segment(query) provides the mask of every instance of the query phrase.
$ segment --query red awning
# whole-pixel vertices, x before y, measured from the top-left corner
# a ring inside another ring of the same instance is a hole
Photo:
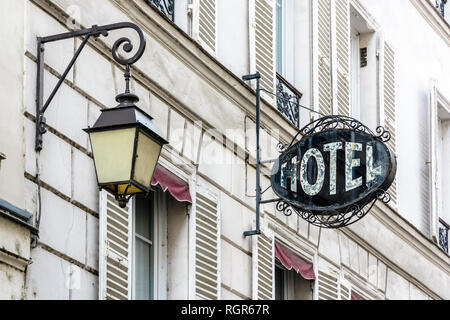
[[[182,202],[186,201],[187,202],[192,203],[192,199],[189,190],[189,184],[185,181],[180,178],[179,177],[162,166],[158,164],[155,170],[151,184],[155,187],[158,183],[164,191],[169,190],[169,193],[178,201]]]
[[[356,292],[352,290],[351,291],[351,300],[366,300],[363,297]]]
[[[310,262],[304,259],[288,248],[277,241],[275,241],[275,255],[282,264],[287,270],[291,270],[292,268],[298,273],[305,279],[310,280],[316,278],[313,268],[313,264]]]

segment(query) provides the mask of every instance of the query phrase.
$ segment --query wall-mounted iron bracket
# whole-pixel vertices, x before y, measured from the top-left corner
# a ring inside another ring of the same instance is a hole
[[[112,51],[112,55],[115,61],[122,65],[126,66],[126,71],[125,75],[127,88],[129,88],[129,66],[138,61],[144,52],[146,43],[144,35],[141,29],[135,24],[128,22],[121,23],[112,24],[101,26],[95,25],[88,29],[79,30],[50,36],[37,38],[37,73],[36,96],[36,131],[35,150],[39,152],[42,148],[42,136],[46,131],[45,125],[46,121],[44,114],[68,74],[91,36],[95,38],[102,36],[107,37],[109,31],[127,28],[133,29],[138,33],[140,40],[139,48],[133,56],[127,59],[120,58],[118,52],[119,47],[123,45],[123,50],[128,53],[134,49],[130,39],[125,37],[120,38],[113,44]],[[47,99],[44,104],[43,98],[44,86],[44,44],[48,43],[72,38],[77,37],[85,37]]]

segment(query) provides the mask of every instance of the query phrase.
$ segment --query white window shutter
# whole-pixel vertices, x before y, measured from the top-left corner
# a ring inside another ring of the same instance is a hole
[[[208,52],[216,57],[217,51],[217,0],[193,0],[193,17],[192,28],[193,38],[199,42]]]
[[[351,39],[350,30],[350,4],[349,0],[336,0],[335,5],[335,20],[336,25],[335,29],[336,35],[336,44],[334,54],[335,56],[333,60],[338,64],[335,72],[337,84],[334,86],[337,90],[336,96],[337,98],[337,109],[334,113],[341,115],[348,116],[350,115],[350,43]]]
[[[132,201],[129,201],[126,208],[120,208],[113,195],[104,190],[100,191],[99,244],[99,300],[127,300],[131,299],[131,286],[132,282],[131,278],[132,272],[132,220],[133,215],[132,206]]]
[[[316,296],[318,300],[351,300],[351,286],[350,282],[346,279],[336,270],[332,268],[328,267],[318,267],[317,286],[317,296]]]
[[[438,200],[439,202],[437,189],[438,187],[438,171],[437,167],[438,163],[437,155],[438,137],[437,92],[435,81],[433,81],[430,94],[429,111],[429,175],[430,179],[429,183],[430,223],[430,235],[434,242],[438,243]]]
[[[380,124],[391,134],[391,138],[387,143],[388,147],[397,155],[396,142],[396,103],[395,80],[395,55],[391,46],[381,36],[379,40],[379,53],[380,57],[379,70],[379,86],[380,90],[379,94],[380,110]],[[395,179],[388,191],[391,196],[390,204],[396,207],[397,205],[397,180]]]
[[[317,78],[318,84],[317,91],[318,89],[318,111],[325,115],[332,114],[332,74],[331,51],[331,4],[330,0],[318,0],[313,3],[317,6],[317,45],[318,47],[317,52],[318,74]]]
[[[197,299],[214,300],[219,300],[221,296],[220,261],[220,209],[218,196],[203,188],[197,186],[195,202],[195,233],[195,258],[194,256],[195,266],[194,270],[195,278],[194,285],[195,295]]]
[[[250,67],[251,73],[258,71],[261,75],[260,83],[262,88],[275,93],[276,68],[275,57],[275,0],[249,0],[249,18],[250,26],[249,30],[250,48]],[[263,92],[260,94],[270,101],[274,101],[274,97],[266,94]]]
[[[317,300],[339,300],[339,275],[336,271],[329,268],[319,267],[318,271],[317,282]]]
[[[351,283],[343,277],[341,275],[341,278],[339,284],[339,300],[351,300]]]
[[[274,239],[273,233],[267,230],[258,235],[252,236],[252,264],[253,300],[273,300],[275,296],[275,286],[274,282],[275,262]]]

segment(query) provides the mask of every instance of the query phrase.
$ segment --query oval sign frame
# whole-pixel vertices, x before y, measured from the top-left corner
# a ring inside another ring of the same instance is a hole
[[[282,152],[272,170],[271,181],[272,189],[281,200],[277,204],[277,210],[282,211],[287,215],[295,212],[311,223],[322,227],[335,228],[346,226],[362,218],[372,207],[377,199],[387,203],[391,199],[387,191],[395,178],[397,164],[395,155],[385,143],[390,140],[390,134],[382,127],[377,128],[377,135],[357,120],[349,117],[341,116],[326,116],[310,123],[300,130],[288,146],[282,146]],[[332,162],[337,173],[334,185],[330,178],[333,169]],[[294,142],[299,134],[304,135],[300,141]],[[320,188],[310,187],[321,181]],[[353,167],[348,168],[354,158],[356,162]],[[346,173],[340,174],[344,166]],[[308,156],[303,159],[307,151],[314,149],[308,152]],[[293,177],[297,183],[292,184]]]

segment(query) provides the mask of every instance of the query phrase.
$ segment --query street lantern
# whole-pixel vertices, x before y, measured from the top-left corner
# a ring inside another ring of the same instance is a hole
[[[153,123],[152,118],[134,104],[139,100],[137,96],[128,92],[115,97],[119,105],[111,109],[104,109],[94,126],[84,130],[89,134],[99,188],[103,188],[113,193],[120,206],[125,207],[130,197],[137,194],[149,194],[152,178],[159,158],[162,146],[168,142],[159,136]]]
[[[128,22],[124,22],[101,26],[94,25],[90,28],[44,37],[37,37],[37,79],[36,102],[36,135],[35,150],[39,153],[43,146],[43,135],[46,131],[46,121],[44,114],[71,69],[91,37],[97,38],[101,36],[107,37],[110,31],[128,28],[134,29],[138,34],[140,41],[136,54],[129,58],[124,58],[118,54],[119,47],[129,54],[133,50],[133,46],[129,38],[121,37],[113,44],[111,52],[114,60],[125,67],[125,92],[115,97],[118,104],[115,108],[102,110],[100,116],[92,128],[83,129],[89,134],[93,154],[98,186],[113,193],[120,206],[125,207],[130,197],[136,194],[147,194],[150,190],[152,178],[163,146],[168,142],[159,136],[152,122],[152,118],[134,104],[140,101],[138,97],[130,92],[130,66],[140,59],[145,49],[145,38],[141,29],[135,24]],[[76,37],[85,37],[44,104],[43,98],[44,86],[44,44],[67,39]]]

